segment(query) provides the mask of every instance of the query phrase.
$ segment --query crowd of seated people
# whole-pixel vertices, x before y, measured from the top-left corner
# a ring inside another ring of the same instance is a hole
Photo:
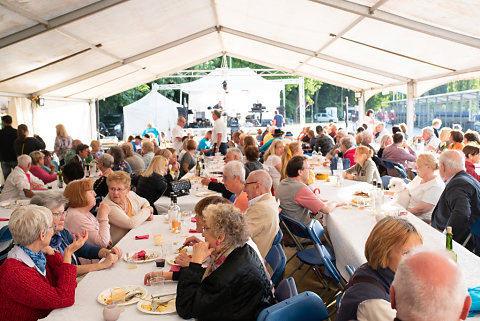
[[[314,181],[306,153],[313,152],[323,156],[326,165],[335,157],[349,159],[350,167],[344,170],[344,179],[369,183],[382,181],[381,175],[387,174],[384,161],[401,164],[410,180],[405,185],[410,197],[404,208],[442,232],[448,225],[453,227],[455,240],[461,244],[466,240],[470,229],[480,217],[480,183],[474,167],[480,160],[479,134],[471,131],[464,133],[457,126],[453,130],[441,128],[437,122],[423,129],[420,137],[411,136],[416,146],[406,141],[406,126],[395,126],[390,133],[385,124],[367,119],[356,135],[334,124],[315,127],[316,133],[306,127],[294,142],[281,129],[271,126],[255,136],[235,131],[226,151],[222,183],[204,176],[201,181],[209,189],[223,195],[200,199],[195,208],[198,232],[202,232],[205,242],[194,236],[185,240],[185,245],[193,246],[193,255],[179,254],[175,261],[183,267],[179,272],[156,272],[145,275],[146,286],[156,273],[168,279],[177,280],[177,313],[184,318],[231,318],[232,313],[240,313],[231,304],[249,305],[236,318],[254,319],[262,309],[273,304],[272,287],[265,266],[265,258],[279,229],[279,211],[305,224],[330,214],[345,203],[322,199],[309,186]],[[196,164],[195,152],[208,152],[208,132],[201,147],[190,135],[182,136],[184,148],[177,157],[178,149],[161,148],[151,140],[132,137],[129,142],[101,153],[97,142],[92,141],[91,147],[69,137],[63,125],[58,125],[55,152],[63,155],[59,164],[65,178],[66,186],[63,195],[53,192],[35,193],[56,179],[56,166],[50,158],[46,164],[47,153],[36,150],[18,157],[16,166],[7,177],[0,200],[31,198],[31,203],[43,207],[43,222],[38,221],[44,234],[32,236],[27,242],[20,240],[14,252],[35,265],[22,266],[26,274],[39,273],[47,276],[48,282],[42,285],[46,292],[71,285],[56,282],[55,277],[60,262],[70,264],[62,271],[76,276],[114,266],[123,253],[116,245],[129,231],[154,218],[158,212],[154,205],[157,200],[170,194],[170,183],[187,175]],[[391,308],[403,299],[391,296],[390,289],[402,257],[423,241],[413,225],[404,219],[388,217],[376,223],[365,245],[366,263],[358,269],[340,303],[336,320],[392,320],[399,312]],[[57,304],[47,305],[44,311],[28,305],[18,308],[18,315],[31,314],[43,318],[52,308],[73,305],[74,293]],[[18,262],[8,261],[0,267],[0,290],[11,286],[12,271],[18,268]],[[84,177],[85,165],[94,159],[101,174],[94,184]],[[478,255],[480,245],[477,238],[472,237],[465,247]],[[10,306],[12,298],[8,295],[0,299],[0,306]],[[12,235],[18,239],[18,223],[12,219]],[[30,290],[29,280],[22,280],[19,286]],[[399,176],[397,170],[387,167],[389,176]],[[36,207],[30,207],[28,211],[41,213]],[[22,128],[25,142],[29,131]],[[35,264],[39,256],[45,263]],[[48,250],[48,245],[60,254]],[[53,295],[51,300],[60,300]]]

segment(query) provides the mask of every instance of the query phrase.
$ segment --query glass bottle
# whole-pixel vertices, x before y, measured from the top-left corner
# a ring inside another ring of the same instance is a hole
[[[171,228],[174,214],[175,209],[174,198],[174,194],[172,191],[170,194],[171,202],[167,212],[168,218],[169,227]]]
[[[372,183],[373,187],[370,194],[371,202],[372,213],[375,214],[376,214],[376,210],[377,206],[376,202],[377,186],[377,181],[375,180],[374,179]]]
[[[59,188],[63,188],[63,175],[62,170],[59,169],[57,172],[58,186]]]
[[[337,166],[337,185],[340,186],[342,185],[343,179],[343,159],[340,157],[338,157]]]
[[[446,237],[446,248],[451,254],[452,258],[456,263],[457,261],[457,255],[453,250],[453,237],[452,228],[451,226],[447,226],[446,231],[447,232]]]
[[[174,210],[173,208],[172,215],[172,221],[171,225],[172,233],[180,233],[181,231],[181,213],[180,208],[177,203],[177,195],[174,195],[173,198]]]

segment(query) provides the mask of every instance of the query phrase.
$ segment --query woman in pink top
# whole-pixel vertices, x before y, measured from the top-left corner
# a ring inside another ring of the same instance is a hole
[[[36,177],[40,179],[46,184],[54,181],[58,178],[56,174],[50,174],[43,169],[42,167],[44,164],[45,155],[42,152],[38,151],[34,151],[30,153],[30,157],[32,158],[32,164],[30,170],[31,173]]]
[[[72,181],[68,184],[65,189],[64,195],[68,200],[66,215],[64,226],[71,233],[79,233],[84,231],[88,231],[88,243],[101,247],[111,247],[111,241],[109,220],[108,216],[110,212],[110,208],[107,204],[101,203],[98,209],[97,218],[88,211],[95,206],[96,202],[92,183],[86,179]]]
[[[476,173],[475,168],[475,164],[479,163],[480,157],[480,148],[478,145],[468,144],[470,145],[466,145],[463,149],[463,153],[465,154],[465,168],[466,172],[472,176],[478,181],[480,182],[480,176]]]

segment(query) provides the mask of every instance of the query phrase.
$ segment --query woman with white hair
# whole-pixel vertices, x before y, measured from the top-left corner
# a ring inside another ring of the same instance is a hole
[[[150,278],[161,275],[167,279],[178,279],[176,309],[179,316],[185,319],[195,318],[201,320],[255,320],[263,309],[273,304],[273,299],[270,281],[263,267],[262,262],[255,250],[248,244],[249,234],[245,216],[231,204],[217,204],[208,206],[203,212],[205,219],[203,230],[204,242],[196,243],[193,247],[192,260],[187,267],[178,272],[169,272],[155,271],[144,276],[144,283],[150,286]],[[211,255],[212,259],[206,268],[202,267],[202,262]]]
[[[223,181],[226,189],[234,194],[232,196],[230,200],[234,203],[232,204],[243,212],[247,211],[248,205],[248,198],[246,192],[244,191],[245,185],[245,168],[241,161],[230,161],[224,166],[223,173]]]
[[[34,194],[33,190],[42,188],[44,187],[43,182],[32,174],[30,172],[31,165],[32,161],[30,156],[26,155],[20,155],[17,159],[17,165],[14,169],[9,175],[6,180],[4,186],[0,195],[0,201],[13,200],[29,198],[33,197]]]
[[[49,209],[53,216],[54,233],[50,242],[50,247],[64,255],[67,247],[73,242],[73,237],[64,227],[64,223],[66,215],[65,206],[68,201],[60,192],[47,191],[39,195],[35,195],[30,202],[31,204],[45,207]],[[122,255],[122,250],[114,246],[111,250],[86,243],[76,251],[71,254],[72,258],[71,263],[77,266],[77,275],[82,275],[92,271],[96,271],[108,268],[114,265]],[[89,264],[92,260],[97,260],[105,258],[103,261]]]
[[[29,205],[16,209],[12,214],[8,225],[15,245],[9,253],[7,258],[0,268],[0,320],[36,320],[46,317],[52,309],[70,306],[74,304],[76,283],[76,267],[71,264],[71,255],[85,243],[87,236],[74,235],[72,243],[65,249],[63,258],[60,253],[53,250],[49,245],[55,228],[52,215],[49,209],[34,205]]]

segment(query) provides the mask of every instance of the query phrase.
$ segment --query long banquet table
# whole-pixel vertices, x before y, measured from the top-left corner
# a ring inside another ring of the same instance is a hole
[[[103,320],[102,313],[104,306],[98,303],[96,299],[99,293],[108,288],[128,285],[143,286],[144,275],[149,272],[156,270],[155,266],[155,262],[143,263],[138,264],[132,269],[136,265],[126,262],[122,259],[109,269],[88,273],[78,284],[75,296],[75,304],[71,307],[53,310],[45,320]],[[165,215],[156,215],[153,221],[148,221],[136,228],[131,230],[117,245],[125,253],[140,249],[155,249],[153,237],[154,234],[162,234],[165,239],[165,244],[170,244],[170,250],[166,257],[173,254],[174,249],[180,247],[186,237],[193,234],[187,234],[188,228],[194,228],[194,223],[189,223],[186,227],[182,227],[182,232],[179,234],[172,234],[169,230]],[[182,320],[176,313],[161,315],[157,315],[145,314],[137,310],[135,303],[124,307],[124,311],[120,314],[120,320],[154,320],[158,319],[167,320]],[[165,281],[165,286],[161,293],[175,293],[177,282],[171,281]],[[149,234],[149,239],[135,240],[135,235],[144,235]],[[171,266],[166,262],[165,267],[159,270],[168,271]],[[201,234],[196,233],[195,235],[201,237]],[[146,287],[150,294],[151,289]],[[178,242],[178,244],[173,244],[173,242]]]
[[[376,218],[368,207],[361,211],[358,207],[347,208],[339,207],[334,212],[329,215],[325,215],[326,228],[334,249],[336,260],[336,266],[344,278],[348,280],[349,276],[345,269],[345,265],[351,265],[356,268],[366,262],[364,251],[365,242],[369,234],[376,222]],[[332,182],[327,182],[323,180],[317,180],[312,187],[320,189],[320,198],[342,202],[351,202],[353,195],[357,190],[367,191],[372,188],[369,184],[348,180],[344,180],[343,186],[338,187]],[[480,286],[480,258],[466,249],[455,241],[453,247],[457,255],[457,261],[459,266],[463,273],[468,287],[475,287]],[[415,226],[422,236],[424,247],[441,249],[445,248],[445,235],[430,226],[410,213],[403,217]],[[471,320],[480,320],[480,316],[468,319]]]

